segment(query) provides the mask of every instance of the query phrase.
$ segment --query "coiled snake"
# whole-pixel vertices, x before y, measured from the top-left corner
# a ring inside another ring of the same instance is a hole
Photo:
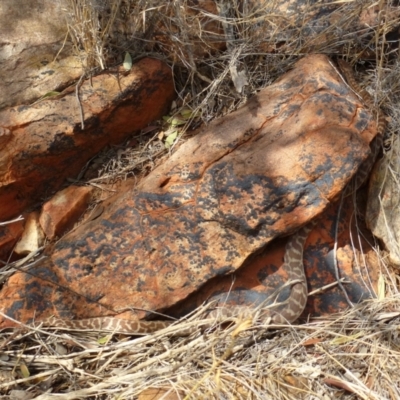
[[[276,311],[265,308],[260,308],[259,319],[269,319],[272,324],[282,324],[294,322],[302,313],[306,305],[308,292],[303,263],[303,248],[310,232],[314,225],[314,221],[299,230],[290,237],[285,247],[284,262],[283,268],[288,272],[288,283],[291,287],[289,298],[285,302],[285,306]],[[62,329],[85,330],[95,330],[108,331],[131,334],[145,334],[165,328],[171,325],[174,321],[139,321],[119,319],[114,317],[101,317],[76,320],[64,320],[52,317],[44,321],[44,325]],[[360,87],[354,78],[349,64],[342,60],[338,60],[339,69],[350,88],[360,97],[371,112],[376,113],[378,135],[371,145],[371,156],[359,170],[354,179],[353,188],[358,188],[366,179],[381,147],[382,135],[386,126],[386,118],[380,109],[374,110],[375,106],[373,100],[367,91]],[[217,309],[207,314],[210,319],[221,318],[226,320],[239,317],[244,318],[253,317],[256,311],[255,309],[247,306],[237,306],[233,307]]]

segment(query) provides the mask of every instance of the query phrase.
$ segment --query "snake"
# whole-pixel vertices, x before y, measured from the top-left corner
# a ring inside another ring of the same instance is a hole
[[[290,288],[290,294],[284,303],[284,307],[280,304],[279,308],[275,310],[268,307],[262,308],[258,316],[262,320],[269,319],[270,324],[282,325],[292,323],[298,319],[303,312],[307,303],[308,291],[303,261],[303,249],[309,234],[316,222],[312,221],[290,236],[285,247],[283,268],[287,271]],[[148,321],[144,320],[128,320],[110,316],[104,316],[84,319],[72,320],[51,317],[43,321],[43,325],[58,329],[86,331],[106,331],[127,334],[149,334],[169,327],[177,321],[161,320]],[[370,94],[358,84],[353,75],[351,66],[345,60],[337,59],[339,72],[352,91],[358,96],[377,119],[377,138],[371,144],[371,155],[359,169],[354,178],[354,185],[356,189],[362,185],[368,176],[381,148],[383,133],[386,128],[386,119],[380,107],[376,108]],[[252,318],[256,311],[254,307],[237,305],[232,307],[218,308],[208,313],[208,320],[222,319],[226,321],[239,318]],[[190,332],[198,328],[184,329]]]

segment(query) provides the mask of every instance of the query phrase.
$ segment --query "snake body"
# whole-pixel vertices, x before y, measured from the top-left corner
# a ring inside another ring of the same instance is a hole
[[[299,230],[290,237],[285,248],[283,268],[288,272],[288,281],[291,286],[290,294],[283,307],[281,306],[276,310],[264,307],[259,314],[260,319],[269,319],[272,324],[284,324],[293,322],[303,313],[307,300],[308,291],[303,262],[303,249],[308,236],[314,225],[313,221]],[[130,334],[145,334],[169,327],[175,321],[148,321],[126,320],[113,317],[102,317],[74,320],[67,320],[52,317],[44,322],[45,325],[61,329],[80,330],[109,331]],[[357,173],[355,179],[355,187],[358,188],[366,179],[381,148],[381,138],[386,126],[386,120],[381,110],[376,111],[378,138],[371,145],[371,156]],[[361,97],[367,107],[374,113],[374,104],[373,100],[367,91],[359,86],[354,78],[350,65],[342,60],[337,60],[340,70],[350,88]],[[209,312],[208,317],[212,319],[221,319],[226,320],[239,317],[243,318],[254,317],[255,309],[248,306],[237,306],[226,308],[220,308]]]

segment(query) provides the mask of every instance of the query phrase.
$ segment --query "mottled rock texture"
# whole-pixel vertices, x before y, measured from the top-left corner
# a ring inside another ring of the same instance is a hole
[[[8,224],[0,226],[0,259],[4,261],[8,260],[10,253],[17,242],[20,238],[24,230],[24,221],[21,219],[14,222]]]
[[[309,292],[319,290],[325,286],[331,286],[309,297],[303,317],[325,315],[339,312],[349,307],[346,295],[353,304],[371,297],[376,292],[380,269],[376,253],[371,247],[372,237],[361,220],[356,221],[352,196],[347,196],[339,210],[340,200],[331,204],[318,219],[305,244],[303,257]],[[252,306],[264,303],[270,304],[275,300],[279,302],[289,298],[291,286],[283,287],[288,280],[287,269],[282,267],[287,237],[275,240],[259,253],[250,258],[233,276],[218,277],[210,280],[198,291],[185,300],[168,310],[168,314],[180,317],[187,314],[205,302],[213,301],[216,306],[233,306],[239,304]],[[337,274],[345,279],[344,290],[337,285]],[[334,248],[335,242],[338,244],[336,254]],[[337,238],[335,236],[337,226]]]
[[[81,318],[117,314],[134,319],[151,315],[148,311],[165,309],[184,299],[211,279],[224,276],[248,265],[250,259],[276,237],[289,235],[309,221],[325,212],[337,199],[370,151],[369,144],[376,133],[376,127],[372,117],[338,75],[325,56],[316,55],[303,58],[283,77],[251,99],[233,114],[215,121],[181,146],[164,164],[154,170],[137,188],[118,195],[105,204],[103,214],[65,236],[29,274],[17,273],[11,277],[0,293],[1,312],[25,322],[55,314],[63,318]],[[0,326],[9,326],[10,322],[3,318]]]
[[[79,92],[83,115],[84,125],[82,130],[81,114],[74,87],[68,88],[61,95],[41,101],[33,105],[16,106],[0,111],[0,126],[5,134],[0,136],[0,220],[11,218],[47,195],[60,188],[67,177],[75,177],[87,161],[106,145],[118,143],[153,120],[161,117],[167,111],[174,96],[174,90],[171,69],[159,60],[145,58],[134,65],[129,73],[120,70],[110,71],[87,80],[81,86]]]
[[[86,210],[89,204],[93,187],[87,186],[82,186],[80,187],[72,185],[63,190],[60,191],[43,205],[40,217],[40,224],[47,238],[51,240],[58,236],[60,236],[73,226],[73,225]]]

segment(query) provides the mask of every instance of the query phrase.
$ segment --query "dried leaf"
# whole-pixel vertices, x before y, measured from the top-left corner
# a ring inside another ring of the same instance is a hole
[[[174,142],[177,137],[178,133],[177,131],[173,131],[172,133],[168,135],[168,136],[165,140],[165,146],[167,149],[171,147],[172,146]]]
[[[180,113],[180,114],[185,121],[186,119],[186,121],[192,118],[198,118],[200,116],[199,112],[194,112],[193,110],[189,109],[183,109]]]
[[[314,337],[316,338],[311,338],[307,340],[302,343],[303,346],[311,346],[319,343],[323,341],[323,339],[322,338]]]
[[[245,85],[248,85],[248,81],[244,70],[238,72],[237,69],[236,65],[234,65],[230,67],[231,77],[234,84],[235,88],[238,93],[241,93]]]
[[[66,347],[59,343],[56,343],[55,345],[55,349],[58,354],[63,355],[67,355],[68,353],[68,351]]]
[[[30,376],[30,372],[28,368],[25,363],[21,363],[20,366],[20,371],[23,377],[24,378],[28,378]]]
[[[160,141],[161,140],[164,138],[165,134],[165,133],[166,132],[163,131],[159,132],[159,133],[157,137]]]
[[[127,71],[129,71],[132,67],[132,58],[129,52],[126,52],[123,64],[123,68]]]
[[[43,99],[49,97],[55,96],[60,94],[62,92],[54,91],[50,91],[48,92],[41,97],[41,99]]]
[[[184,119],[176,117],[164,116],[163,119],[169,124],[173,127],[183,125],[187,122]]]
[[[97,343],[101,345],[107,344],[108,343],[110,339],[110,335],[109,335],[102,337],[98,339],[97,338]]]
[[[353,335],[347,336],[339,336],[332,340],[331,343],[333,345],[341,345],[346,343],[351,342],[360,337],[365,335],[365,332],[361,331]]]

